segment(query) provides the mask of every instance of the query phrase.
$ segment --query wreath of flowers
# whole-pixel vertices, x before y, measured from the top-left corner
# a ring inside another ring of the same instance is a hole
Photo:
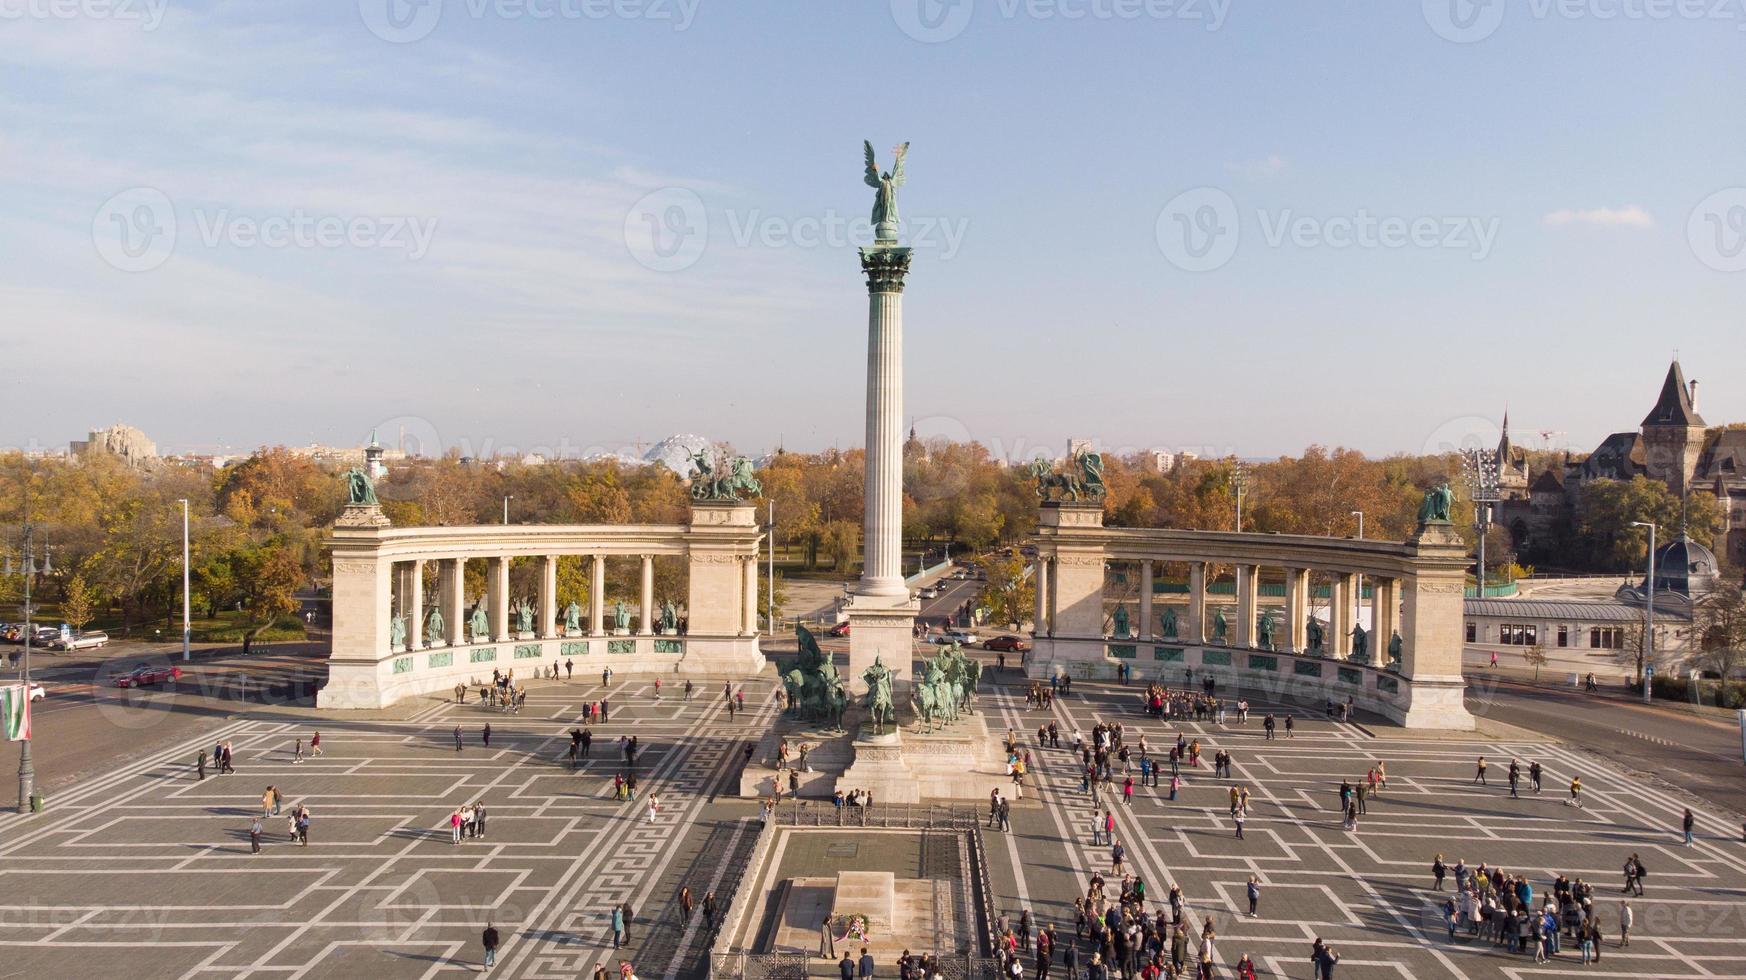
[[[841,938],[845,940],[851,938],[863,942],[869,940],[870,920],[866,914],[860,913],[838,916],[838,922],[844,927],[844,934]]]

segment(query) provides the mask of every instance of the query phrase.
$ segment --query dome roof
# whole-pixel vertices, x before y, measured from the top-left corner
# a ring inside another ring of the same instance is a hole
[[[1657,592],[1674,592],[1690,597],[1706,593],[1714,587],[1718,572],[1718,563],[1713,551],[1682,533],[1678,538],[1658,550],[1655,562],[1655,588]]]

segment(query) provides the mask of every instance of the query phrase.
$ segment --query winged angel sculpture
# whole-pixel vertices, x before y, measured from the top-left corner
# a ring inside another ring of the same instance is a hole
[[[897,191],[905,182],[904,163],[909,143],[905,142],[894,147],[894,161],[891,171],[881,174],[876,163],[874,151],[869,141],[864,141],[866,174],[865,182],[877,192],[871,215],[871,219],[875,229],[875,240],[879,242],[895,242],[897,238],[899,215]]]

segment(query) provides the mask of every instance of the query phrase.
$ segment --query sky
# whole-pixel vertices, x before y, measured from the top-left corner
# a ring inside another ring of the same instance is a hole
[[[1588,450],[1607,433],[1637,427],[1677,350],[1709,422],[1746,421],[1746,0],[476,0],[0,0],[0,365],[0,444],[50,448],[117,421],[139,426],[167,452],[382,440],[486,453],[634,451],[674,432],[697,432],[747,451],[844,449],[863,443],[867,296],[854,248],[870,239],[862,140],[888,169],[895,143],[910,142],[900,206],[915,255],[905,296],[906,411],[922,435],[976,440],[1015,461],[1088,437],[1110,452],[1158,446],[1264,458],[1318,444],[1413,454],[1491,438],[1506,406],[1517,442]]]

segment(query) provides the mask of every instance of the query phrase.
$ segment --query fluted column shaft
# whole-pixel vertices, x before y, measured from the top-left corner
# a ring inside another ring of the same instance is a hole
[[[903,385],[902,291],[911,253],[905,248],[875,247],[862,250],[862,263],[868,279],[870,301],[867,376],[863,570],[857,591],[866,595],[908,596],[901,564],[902,501]]]

